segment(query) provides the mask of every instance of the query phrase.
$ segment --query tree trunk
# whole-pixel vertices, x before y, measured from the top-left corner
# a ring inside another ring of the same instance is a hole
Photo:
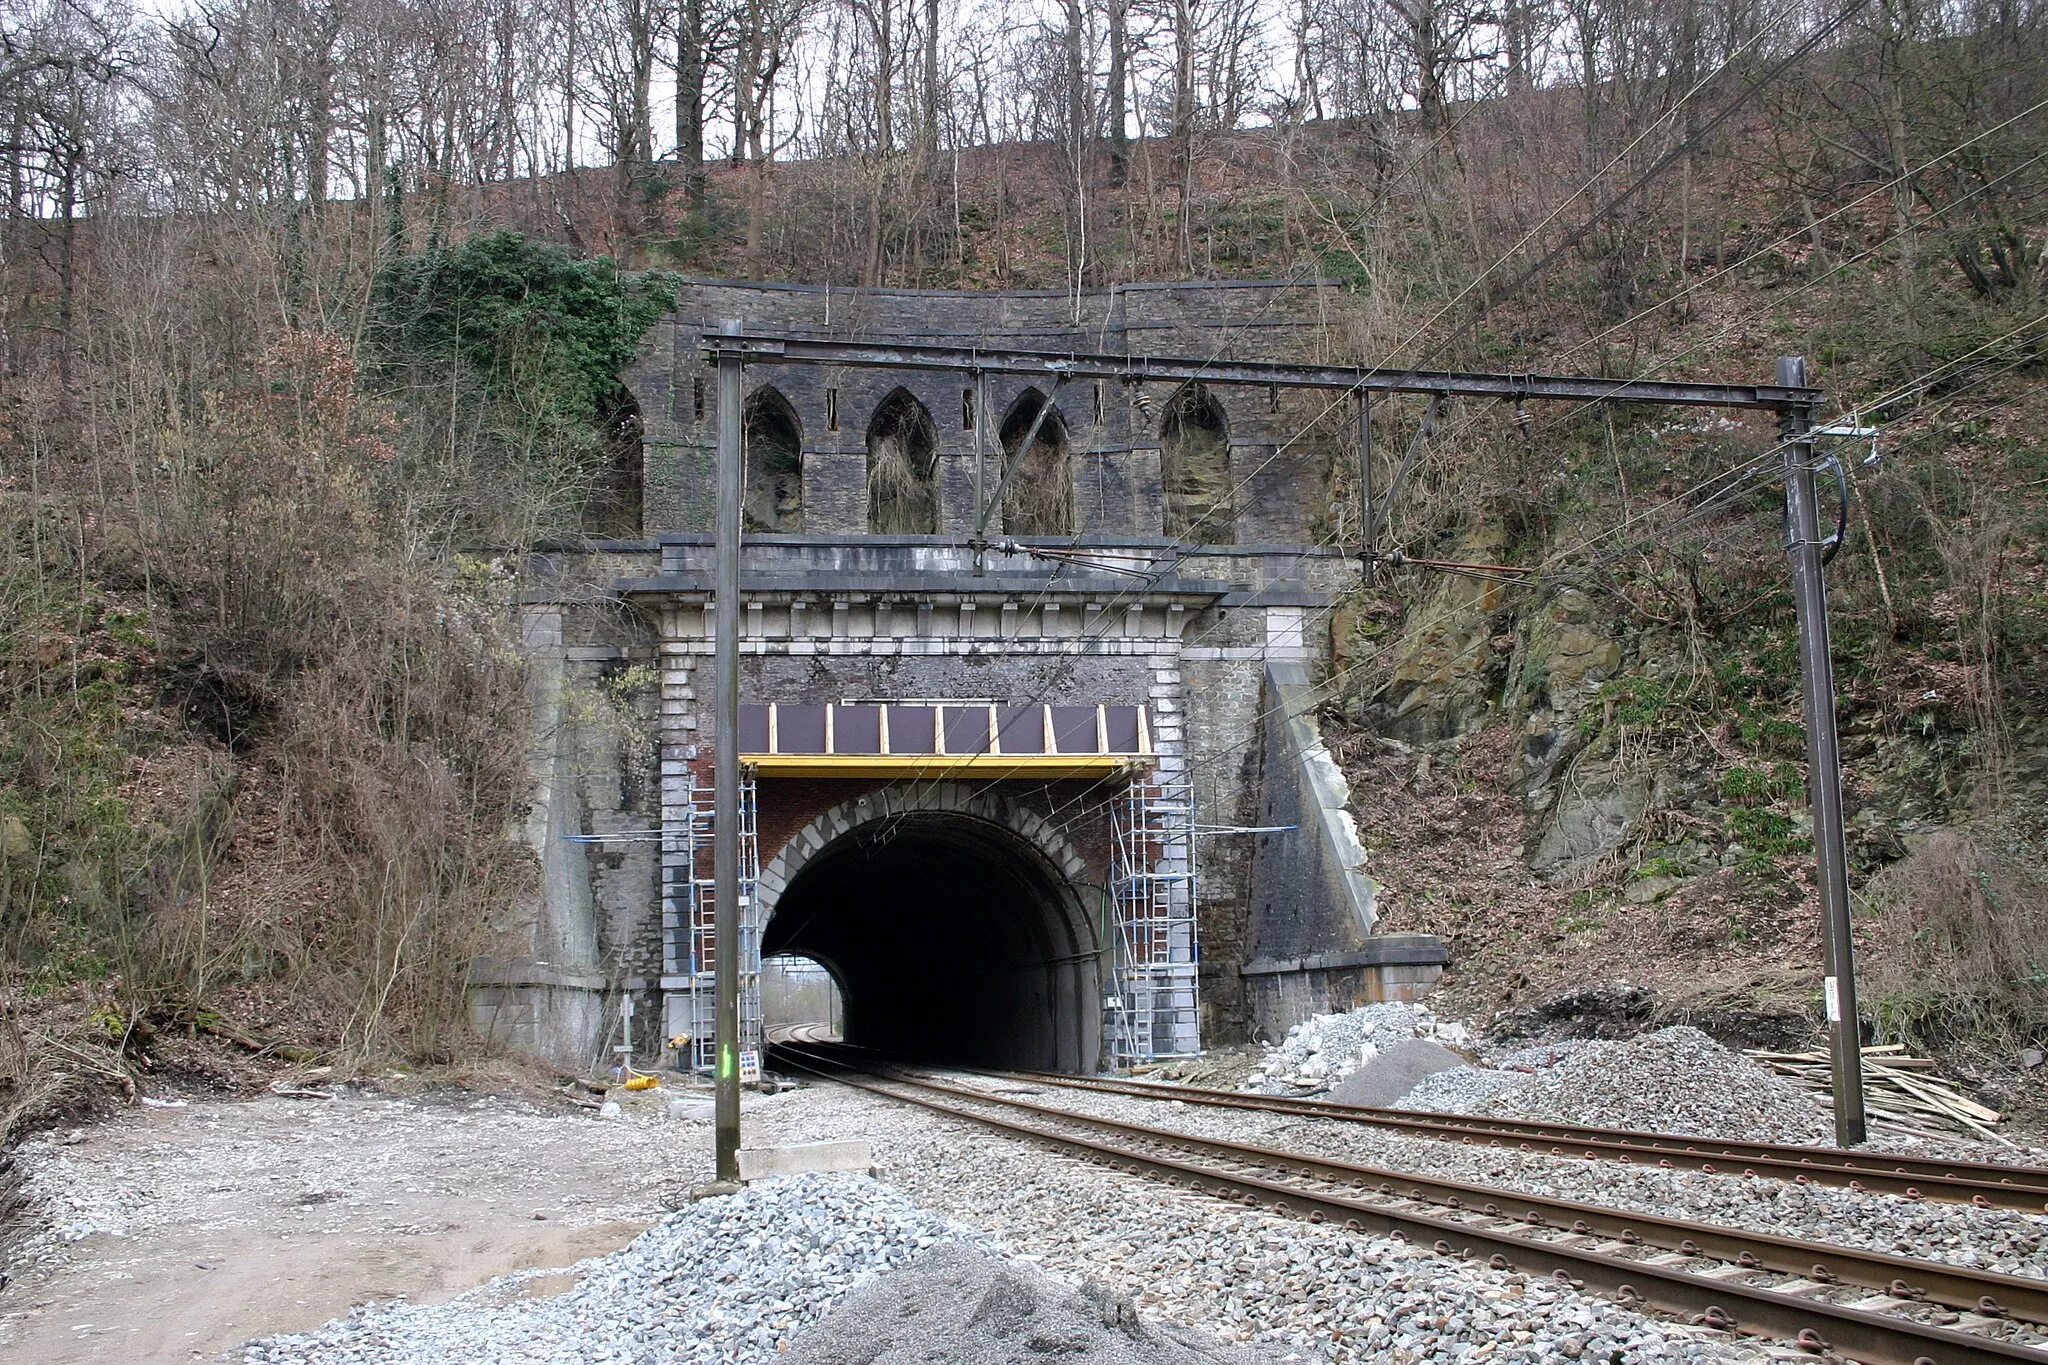
[[[61,183],[61,201],[62,213],[59,249],[59,351],[58,355],[59,401],[68,416],[73,400],[73,365],[76,280],[76,227],[77,179],[83,150],[74,143],[66,148]]]
[[[626,9],[631,66],[631,134],[629,146],[620,149],[634,164],[637,173],[652,162],[651,122],[651,88],[654,60],[654,19],[651,0],[631,0]]]
[[[498,67],[494,139],[501,173],[508,182],[517,177],[517,118],[515,38],[518,28],[518,20],[511,0],[504,0],[499,9],[495,26]]]
[[[1109,37],[1107,106],[1107,118],[1110,143],[1110,184],[1121,188],[1128,180],[1129,142],[1127,127],[1127,17],[1129,0],[1108,0]]]
[[[677,158],[682,171],[688,209],[692,214],[702,214],[706,200],[706,178],[704,162],[704,115],[703,102],[705,75],[703,0],[682,0],[679,13],[679,31],[676,68],[678,84],[676,119]]]
[[[562,73],[564,103],[563,124],[565,142],[564,148],[563,171],[572,172],[576,165],[576,41],[577,33],[575,8],[570,6],[564,9],[566,32]]]
[[[861,278],[864,287],[880,284],[883,258],[883,201],[888,188],[891,162],[895,147],[893,96],[894,77],[893,0],[871,0],[866,9],[876,50],[873,86],[876,132],[873,163],[868,176],[867,241]]]
[[[1194,179],[1195,94],[1194,89],[1194,10],[1197,0],[1175,0],[1172,19],[1175,60],[1173,94],[1173,135],[1176,179],[1178,191],[1177,252],[1179,265],[1183,271],[1192,271],[1192,215]]]
[[[938,35],[940,8],[938,0],[925,0],[924,73],[922,147],[928,157],[936,152],[939,144],[939,129],[941,104],[939,78],[939,42]]]
[[[1531,88],[1531,45],[1530,18],[1527,0],[1508,0],[1502,11],[1502,38],[1507,58],[1506,89],[1511,96],[1521,96]]]
[[[1066,27],[1063,42],[1067,91],[1065,124],[1068,143],[1077,167],[1085,165],[1091,130],[1088,125],[1088,97],[1083,48],[1084,36],[1081,0],[1064,0]]]
[[[1064,138],[1069,162],[1066,187],[1072,198],[1067,225],[1069,283],[1077,292],[1085,282],[1088,268],[1087,199],[1093,132],[1089,118],[1090,104],[1084,56],[1084,17],[1081,0],[1063,0],[1066,24],[1063,39],[1064,75],[1066,98]]]

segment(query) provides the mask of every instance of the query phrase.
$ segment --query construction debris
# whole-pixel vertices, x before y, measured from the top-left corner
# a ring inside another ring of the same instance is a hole
[[[1372,1004],[1342,1014],[1316,1014],[1294,1027],[1280,1044],[1268,1049],[1262,1068],[1249,1077],[1245,1088],[1261,1093],[1287,1095],[1319,1092],[1375,1060],[1383,1051],[1417,1038],[1431,1039],[1451,1049],[1471,1049],[1475,1040],[1466,1025],[1440,1020],[1425,1006],[1389,1002]]]
[[[1960,1133],[2014,1146],[1993,1130],[2005,1116],[1963,1095],[1956,1085],[1933,1074],[1934,1060],[1910,1055],[1901,1043],[1863,1047],[1862,1053],[1866,1108],[1873,1127],[1883,1126],[1912,1136],[1947,1139]],[[1828,1094],[1832,1084],[1830,1057],[1825,1051],[1783,1053],[1748,1049],[1744,1054],[1806,1089]]]

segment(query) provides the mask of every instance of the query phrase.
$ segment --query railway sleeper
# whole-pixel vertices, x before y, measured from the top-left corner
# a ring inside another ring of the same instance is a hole
[[[1858,1311],[1820,1295],[1795,1294],[1616,1255],[1517,1232],[1488,1232],[1447,1220],[1440,1206],[1410,1213],[1342,1196],[1312,1193],[1256,1175],[1229,1176],[1169,1157],[1117,1161],[1130,1172],[1173,1170],[1215,1180],[1224,1196],[1239,1192],[1247,1205],[1264,1204],[1298,1217],[1316,1211],[1425,1243],[1462,1258],[1485,1254],[1496,1269],[1535,1272],[1550,1268],[1562,1279],[1637,1306],[1678,1314],[1710,1327],[1791,1341],[1805,1351],[1832,1349],[1872,1365],[1989,1365],[1990,1361],[2048,1363],[2048,1352],[2013,1340],[2012,1323],[1978,1314],[1945,1313],[1948,1322],[1933,1326],[1910,1315],[1910,1310],[1935,1307],[1906,1301],[1907,1313]],[[902,1095],[868,1083],[861,1088],[1039,1141],[1115,1156],[1118,1150],[1096,1139],[1054,1133],[963,1107],[956,1089],[938,1084],[919,1087],[947,1094],[955,1103]],[[1062,1113],[1070,1123],[1115,1130],[1138,1126]],[[1836,1277],[1817,1265],[1821,1278],[1808,1281],[1814,1291],[1831,1291]],[[1173,1135],[1184,1151],[1207,1141]],[[1988,1324],[1975,1332],[1956,1330],[1967,1324]],[[1000,1101],[1034,1112],[1042,1106]],[[1696,1233],[1726,1233],[1701,1225]]]

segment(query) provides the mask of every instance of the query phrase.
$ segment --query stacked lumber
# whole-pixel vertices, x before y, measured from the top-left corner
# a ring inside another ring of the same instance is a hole
[[[2000,1113],[1969,1098],[1954,1084],[1934,1074],[1934,1060],[1910,1055],[1901,1043],[1863,1047],[1862,1056],[1866,1111],[1873,1128],[1884,1127],[1914,1136],[1943,1139],[1963,1134],[2013,1146],[1992,1129],[2004,1119]],[[1806,1089],[1828,1094],[1833,1090],[1830,1056],[1824,1051],[1786,1053],[1749,1048],[1747,1056]]]

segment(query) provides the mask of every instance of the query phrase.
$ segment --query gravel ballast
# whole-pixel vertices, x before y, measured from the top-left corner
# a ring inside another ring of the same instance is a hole
[[[1289,1218],[1129,1176],[1007,1138],[973,1124],[837,1087],[819,1087],[801,1109],[780,1110],[782,1141],[798,1141],[856,1129],[872,1136],[888,1164],[883,1174],[926,1206],[996,1235],[1005,1247],[1074,1287],[1092,1275],[1140,1309],[1256,1348],[1281,1361],[1398,1362],[1497,1360],[1526,1365],[1576,1359],[1637,1362],[1762,1361],[1767,1353],[1757,1344],[1643,1316],[1552,1282],[1440,1257],[1401,1241]],[[1074,1092],[1048,1091],[1047,1102],[1068,1104]],[[1162,1106],[1098,1095],[1111,1103]]]
[[[578,1262],[574,1289],[548,1297],[520,1297],[519,1288],[529,1275],[504,1277],[447,1303],[428,1306],[395,1301],[369,1305],[319,1333],[277,1337],[249,1345],[246,1365],[326,1365],[330,1362],[686,1362],[766,1359],[786,1350],[800,1330],[825,1315],[837,1299],[877,1272],[902,1265],[937,1243],[965,1232],[865,1175],[812,1175],[760,1182],[737,1194],[699,1201],[677,1212],[619,1252]]]
[[[1676,1025],[1626,1042],[1587,1042],[1561,1056],[1555,1064],[1535,1070],[1524,1082],[1495,1094],[1478,1112],[1578,1124],[1764,1142],[1817,1143],[1832,1137],[1832,1118],[1819,1099],[1722,1045],[1696,1028]]]
[[[1023,1097],[1082,1113],[1148,1124],[1198,1136],[1244,1142],[1549,1196],[1709,1222],[2019,1275],[2048,1279],[2048,1216],[1849,1190],[1834,1186],[1578,1159],[1410,1136],[1368,1124],[1123,1096],[1049,1086]],[[961,1080],[962,1084],[998,1088],[995,1082]]]
[[[1560,1286],[1330,1224],[1309,1224],[1107,1169],[958,1120],[835,1085],[749,1099],[746,1120],[749,1145],[864,1137],[873,1142],[882,1177],[802,1177],[687,1206],[620,1251],[576,1264],[574,1288],[560,1271],[513,1274],[443,1304],[380,1301],[317,1330],[265,1338],[244,1353],[249,1363],[393,1365],[416,1361],[764,1361],[812,1344],[803,1333],[877,1274],[894,1273],[921,1253],[962,1242],[1035,1267],[1071,1292],[1100,1280],[1099,1303],[1129,1298],[1147,1329],[1165,1335],[1168,1324],[1284,1362],[1684,1362],[1763,1361],[1766,1346],[1639,1314]],[[84,1162],[63,1146],[31,1149],[45,1217],[144,1257],[181,1214],[244,1218],[295,1230],[329,1217],[368,1228],[397,1187],[467,1188],[493,1195],[492,1161],[525,1174],[562,1152],[599,1145],[622,1160],[550,1212],[586,1218],[654,1207],[656,1192],[709,1175],[710,1124],[665,1118],[665,1105],[613,1119],[355,1100],[288,1117],[272,1105],[208,1104],[154,1119],[161,1155],[139,1183],[133,1163]],[[1780,1182],[1616,1165],[1410,1138],[1365,1125],[1100,1094],[984,1078],[972,1082],[1075,1110],[1491,1184],[2046,1277],[2048,1218]],[[298,1135],[294,1149],[251,1129],[257,1119]],[[258,1310],[249,1319],[273,1332],[285,1323]]]
[[[946,1361],[961,1365],[1016,1365],[1036,1359],[1055,1359],[1071,1365],[1258,1365],[1259,1356],[1196,1333],[1144,1321],[1130,1302],[1091,1278],[1078,1290],[1069,1290],[1027,1264],[1005,1260],[974,1246],[942,1242],[903,1268],[882,1274],[849,1296],[799,1339],[787,1365],[894,1365]]]

